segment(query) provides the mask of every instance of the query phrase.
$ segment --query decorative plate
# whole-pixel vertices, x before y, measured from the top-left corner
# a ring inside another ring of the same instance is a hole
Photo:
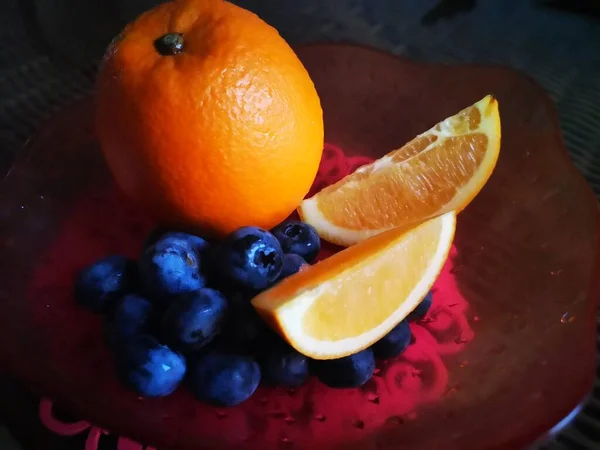
[[[141,399],[123,389],[114,376],[113,361],[102,340],[102,319],[77,307],[72,298],[72,281],[77,270],[96,257],[115,252],[137,256],[146,233],[154,225],[119,194],[111,180],[92,134],[93,105],[89,99],[70,108],[51,121],[23,151],[1,188],[0,278],[1,282],[0,356],[7,372],[81,417],[105,429],[161,449],[393,449],[398,448],[451,450],[521,448],[543,435],[580,403],[592,384],[595,358],[594,337],[599,275],[599,209],[592,192],[573,167],[562,145],[555,109],[546,94],[529,79],[510,70],[492,67],[419,65],[367,48],[343,45],[315,45],[297,49],[318,88],[324,110],[327,146],[315,189],[342,177],[359,165],[398,147],[434,124],[492,92],[499,100],[503,131],[501,157],[494,174],[477,199],[459,216],[455,248],[435,287],[434,304],[427,317],[413,326],[414,343],[400,358],[379,366],[376,376],[361,389],[333,391],[313,379],[298,391],[262,387],[248,402],[232,409],[216,409],[195,401],[184,387],[165,399]]]

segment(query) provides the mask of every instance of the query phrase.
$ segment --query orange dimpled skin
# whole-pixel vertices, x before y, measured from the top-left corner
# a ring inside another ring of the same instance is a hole
[[[164,223],[201,229],[221,236],[245,224],[270,228],[286,218],[298,205],[309,190],[317,171],[323,148],[323,117],[319,99],[309,75],[293,51],[276,30],[252,13],[222,0],[179,0],[160,5],[142,15],[119,35],[108,49],[98,75],[96,128],[101,147],[113,175],[120,187],[134,200],[150,210]]]

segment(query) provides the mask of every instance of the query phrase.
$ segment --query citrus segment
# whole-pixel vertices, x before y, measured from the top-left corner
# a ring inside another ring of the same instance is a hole
[[[428,292],[443,267],[453,240],[456,220],[454,211],[426,221],[409,230],[394,229],[364,241],[312,266],[308,267],[254,298],[252,302],[259,314],[295,348],[302,353],[316,359],[329,359],[347,356],[368,347],[382,337],[411,312]]]
[[[468,205],[490,177],[498,158],[500,146],[500,122],[497,101],[490,95],[480,101],[440,123],[403,146],[378,160],[361,168],[301,203],[299,212],[303,220],[314,226],[323,238],[340,245],[348,246],[394,227],[404,227],[452,210],[460,211]]]

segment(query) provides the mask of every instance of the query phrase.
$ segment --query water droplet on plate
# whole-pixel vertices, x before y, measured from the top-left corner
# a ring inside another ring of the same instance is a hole
[[[369,393],[366,397],[367,401],[377,405],[380,403],[380,399],[379,395],[373,393]]]
[[[464,368],[468,366],[468,361],[464,360],[466,361],[462,361],[459,366],[460,368]]]
[[[295,423],[296,421],[296,419],[290,415],[286,415],[283,420],[288,424],[291,425]]]
[[[314,418],[315,420],[321,422],[325,422],[326,420],[326,416],[322,414],[316,414]]]
[[[222,419],[228,418],[227,417],[227,413],[223,411],[217,411],[216,414],[217,418]]]
[[[476,315],[474,315],[472,320],[474,321],[472,322],[478,322],[480,321],[480,317]]]
[[[360,420],[356,420],[353,422],[353,426],[356,428],[361,429],[361,430],[365,428],[365,424],[364,421]]]
[[[571,323],[575,320],[575,316],[573,316],[568,312],[566,312],[561,316],[560,321],[562,324]]]
[[[414,377],[423,379],[424,378],[422,370],[419,369],[414,371],[410,374]]]
[[[456,393],[460,391],[460,389],[458,385],[450,387],[446,392],[446,395],[451,395]]]
[[[289,438],[288,437],[284,437],[282,438],[281,439],[281,443],[287,446],[289,446],[293,445],[293,441]]]
[[[404,424],[404,420],[402,417],[398,416],[392,416],[386,419],[386,423],[390,425],[396,426]]]

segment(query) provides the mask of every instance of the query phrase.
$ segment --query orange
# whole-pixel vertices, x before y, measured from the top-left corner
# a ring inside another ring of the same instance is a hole
[[[269,228],[286,218],[298,205],[307,193],[316,174],[323,149],[323,120],[320,102],[313,83],[299,59],[277,31],[251,12],[222,0],[179,0],[162,4],[142,15],[122,32],[109,47],[99,71],[97,86],[97,133],[105,158],[118,185],[135,201],[147,208],[164,223],[202,229],[221,235],[245,224]]]
[[[353,354],[371,345],[384,336],[417,306],[430,289],[440,272],[447,258],[455,232],[456,218],[454,211],[424,222],[409,230],[394,229],[364,241],[312,266],[308,267],[254,298],[252,303],[260,315],[294,347],[300,352],[315,359],[334,359]]]
[[[326,188],[300,205],[299,212],[302,219],[315,227],[321,237],[339,245],[348,246],[395,227],[405,227],[452,210],[461,211],[470,203],[491,176],[499,155],[501,134],[498,103],[491,95],[451,117],[446,119],[397,150],[393,151],[375,162],[360,168],[337,183]]]

